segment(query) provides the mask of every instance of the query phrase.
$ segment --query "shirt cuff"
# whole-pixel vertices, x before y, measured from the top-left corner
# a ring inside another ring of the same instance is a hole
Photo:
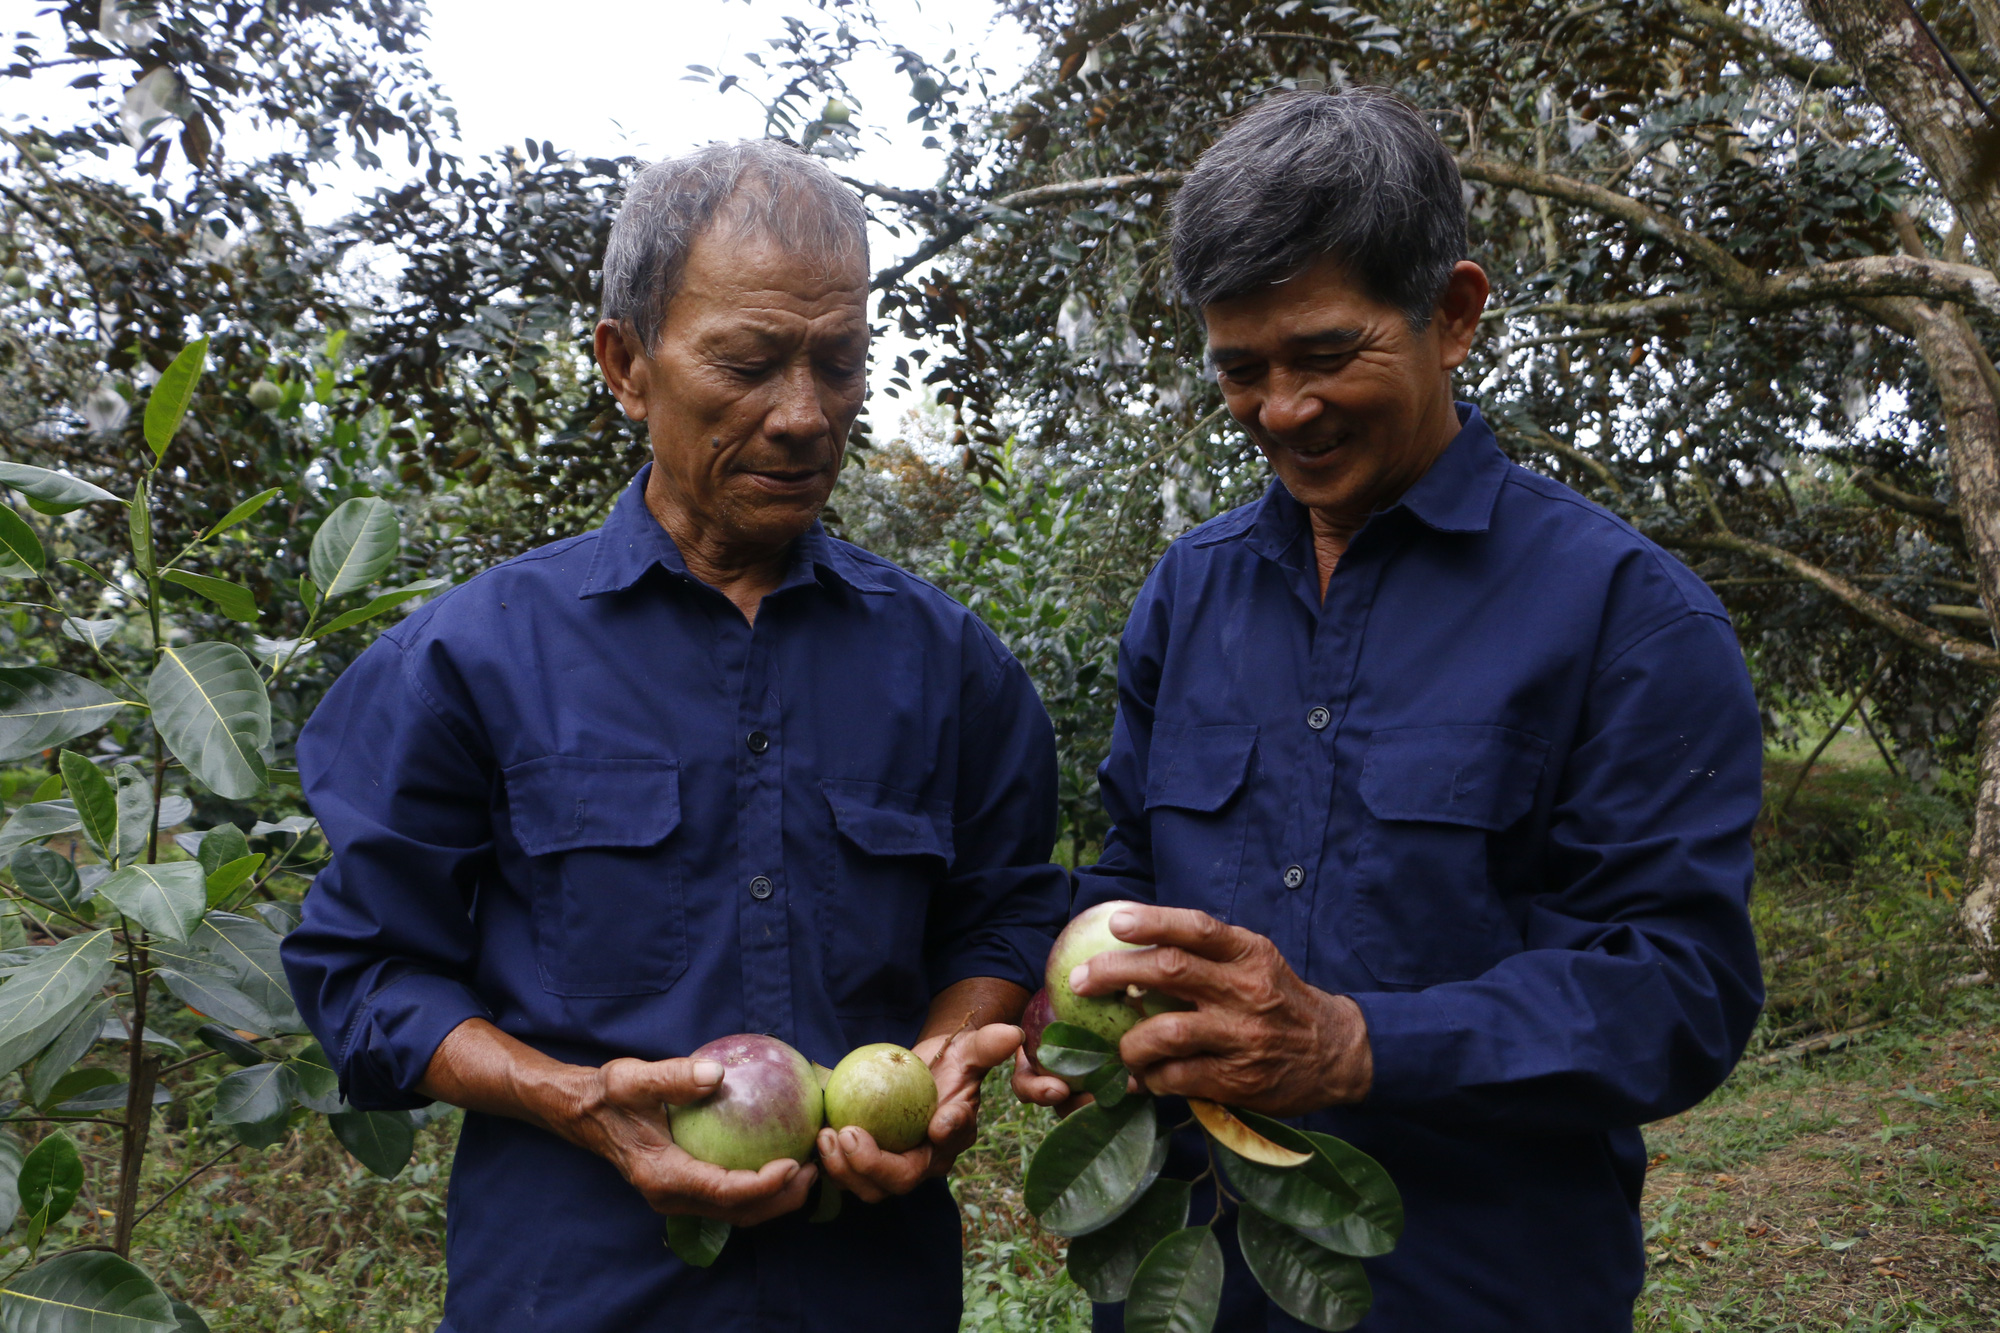
[[[1031,993],[1042,987],[1047,955],[1054,945],[1054,935],[1031,927],[1008,927],[984,932],[935,966],[932,972],[933,995],[958,982],[974,977],[993,978],[1021,985]]]
[[[399,1110],[420,1108],[431,1101],[417,1091],[439,1046],[452,1030],[470,1018],[492,1018],[488,1006],[465,984],[434,973],[412,972],[377,991],[367,1004],[349,1037],[340,1061],[342,1093],[352,1105],[361,1110]]]
[[[1360,1009],[1366,1025],[1372,1063],[1372,1081],[1365,1102],[1370,1105],[1414,1105],[1437,1100],[1458,1090],[1459,1054],[1467,1035],[1464,1024],[1453,1021],[1445,1006],[1430,992],[1347,992]]]

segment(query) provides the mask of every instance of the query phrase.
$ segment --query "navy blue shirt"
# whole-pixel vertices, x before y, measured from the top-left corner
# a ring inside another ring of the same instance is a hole
[[[1646,1160],[1638,1125],[1688,1108],[1717,1086],[1739,1056],[1763,1000],[1747,907],[1761,768],[1760,719],[1734,633],[1717,599],[1682,563],[1565,487],[1509,463],[1476,410],[1461,406],[1462,432],[1400,503],[1371,517],[1337,564],[1322,604],[1306,511],[1282,487],[1181,537],[1153,571],[1123,637],[1118,724],[1100,783],[1114,826],[1099,865],[1082,872],[1078,907],[1121,897],[1201,909],[1272,939],[1307,983],[1355,998],[1367,1019],[1375,1078],[1364,1104],[1304,1119],[1378,1157],[1400,1185],[1409,1221],[1399,1249],[1366,1265],[1377,1299],[1365,1333],[1596,1332],[1628,1328],[1644,1265],[1638,1211]],[[1303,1328],[1263,1301],[1227,1244],[1232,1266],[1223,1330]]]
[[[1053,731],[1021,667],[969,611],[919,579],[816,528],[797,542],[786,575],[750,624],[722,594],[696,580],[643,502],[643,471],[600,530],[514,558],[430,603],[385,634],[340,677],[302,734],[297,751],[306,795],[334,850],[284,951],[297,1000],[357,1108],[411,1108],[434,1049],[459,1022],[478,1016],[553,1057],[576,1063],[681,1056],[717,1036],[770,1032],[827,1066],[866,1042],[913,1043],[934,994],[967,977],[996,977],[1034,988],[1068,900],[1065,872],[1047,863],[1056,829]],[[961,1297],[958,1214],[941,1180],[874,1207],[849,1199],[838,1223],[811,1225],[797,1215],[736,1233],[712,1269],[685,1268],[662,1245],[662,1221],[605,1160],[519,1121],[468,1113],[450,1183],[445,1329],[461,1333],[647,1333],[652,1330],[876,1329],[892,1297],[901,1328],[955,1330]]]

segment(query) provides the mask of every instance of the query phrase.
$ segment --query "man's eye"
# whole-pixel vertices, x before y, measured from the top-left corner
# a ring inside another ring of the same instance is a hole
[[[1253,365],[1218,366],[1216,370],[1218,381],[1225,383],[1247,384],[1254,381],[1259,372],[1259,368]]]

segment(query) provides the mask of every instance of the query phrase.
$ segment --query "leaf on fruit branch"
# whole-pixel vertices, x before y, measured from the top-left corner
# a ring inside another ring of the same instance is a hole
[[[1246,1205],[1239,1210],[1237,1238],[1248,1268],[1270,1298],[1293,1317],[1313,1327],[1336,1332],[1352,1328],[1372,1306],[1372,1291],[1359,1259],[1335,1254],[1255,1207]]]
[[[1300,1132],[1278,1122],[1256,1117],[1255,1126],[1261,1133],[1289,1147],[1303,1147],[1309,1154],[1306,1162],[1296,1167],[1275,1167],[1244,1158],[1219,1142],[1215,1145],[1216,1158],[1237,1193],[1273,1217],[1297,1227],[1330,1227],[1352,1214],[1360,1199],[1330,1162],[1314,1153],[1311,1141]]]
[[[244,800],[263,792],[266,774],[261,749],[270,742],[270,705],[263,681],[241,649],[226,643],[202,643],[166,647],[150,678],[148,690],[156,725],[169,748],[205,786],[227,799]]]
[[[1312,1152],[1284,1146],[1258,1133],[1228,1108],[1207,1100],[1188,1098],[1190,1108],[1203,1129],[1214,1139],[1246,1159],[1279,1168],[1298,1166],[1309,1160]]]
[[[1305,1136],[1359,1197],[1353,1213],[1325,1228],[1299,1228],[1302,1233],[1328,1249],[1351,1256],[1368,1257],[1386,1254],[1396,1246],[1404,1227],[1404,1212],[1399,1192],[1386,1170],[1369,1155],[1334,1136],[1307,1130]]]
[[[0,762],[22,759],[100,727],[127,705],[103,687],[81,677],[47,667],[0,668]]]
[[[328,1123],[343,1146],[369,1171],[385,1179],[395,1178],[414,1154],[415,1128],[407,1112],[348,1111],[330,1116]]]
[[[1130,1209],[1106,1226],[1071,1240],[1067,1254],[1067,1269],[1072,1280],[1095,1302],[1114,1303],[1125,1300],[1133,1277],[1142,1261],[1161,1240],[1186,1226],[1192,1190],[1190,1181],[1158,1179]]]
[[[1165,1155],[1151,1098],[1133,1097],[1112,1108],[1097,1103],[1081,1108],[1051,1130],[1031,1160],[1024,1183],[1024,1202],[1045,1228],[1061,1236],[1078,1236],[1110,1222],[1133,1203],[1157,1175]]]
[[[689,1265],[701,1268],[708,1268],[720,1254],[730,1236],[732,1228],[728,1223],[713,1219],[688,1216],[668,1217],[665,1226],[665,1240],[676,1256]]]
[[[1126,1333],[1210,1333],[1219,1311],[1225,1267],[1220,1244],[1209,1226],[1179,1230],[1159,1242],[1140,1264],[1132,1279],[1123,1318]]]

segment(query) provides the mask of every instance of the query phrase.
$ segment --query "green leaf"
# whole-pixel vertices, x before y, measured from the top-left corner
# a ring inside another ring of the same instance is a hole
[[[1184,1180],[1157,1180],[1133,1206],[1108,1225],[1072,1240],[1067,1251],[1067,1267],[1070,1277],[1095,1303],[1116,1303],[1126,1299],[1132,1279],[1143,1259],[1167,1236],[1186,1226],[1193,1184]]]
[[[38,502],[35,506],[39,512],[58,517],[92,502],[124,503],[118,496],[68,474],[14,462],[0,462],[0,484],[10,487]]]
[[[1082,1051],[1112,1055],[1117,1053],[1117,1046],[1090,1030],[1058,1020],[1048,1023],[1044,1028],[1042,1042],[1044,1046],[1051,1045]]]
[[[63,800],[31,803],[20,808],[0,829],[0,856],[11,856],[18,848],[61,834],[79,831],[81,826],[72,801]]]
[[[206,873],[212,876],[226,865],[251,854],[247,838],[240,828],[232,823],[224,823],[210,828],[203,833],[196,851],[197,858]]]
[[[109,998],[101,998],[79,1010],[77,1015],[51,1042],[37,1058],[28,1086],[28,1100],[39,1106],[52,1105],[51,1096],[59,1082],[99,1039],[112,1004]]]
[[[198,1311],[181,1301],[173,1300],[169,1303],[177,1322],[176,1333],[211,1333],[211,1329]]]
[[[369,620],[394,607],[438,588],[449,586],[450,579],[436,578],[419,581],[377,596],[362,606],[344,613],[317,630],[312,637],[317,639]]]
[[[200,1026],[195,1033],[198,1040],[242,1067],[251,1067],[264,1063],[266,1058],[263,1052],[255,1045],[236,1035],[234,1031],[211,1021]]]
[[[97,897],[158,936],[174,941],[186,940],[201,921],[207,908],[205,877],[198,862],[180,862],[168,864],[133,864],[117,871],[97,886]]]
[[[234,507],[205,534],[205,538],[211,538],[250,519],[273,499],[282,494],[282,488],[274,487],[261,492],[241,502]]]
[[[206,886],[207,907],[213,908],[221,906],[244,884],[250,880],[267,858],[264,853],[253,853],[229,862],[207,877]]]
[[[0,504],[0,577],[28,577],[42,573],[46,563],[46,554],[41,542],[27,522],[10,505]]]
[[[60,630],[66,638],[100,649],[114,637],[122,623],[117,618],[108,618],[87,620],[74,617],[65,617],[60,623]]]
[[[114,1254],[99,1250],[61,1254],[14,1280],[0,1295],[0,1333],[178,1333],[181,1325],[166,1294],[141,1269]]]
[[[394,561],[400,545],[400,526],[394,508],[388,502],[375,498],[350,499],[334,510],[315,535],[310,550],[310,571],[325,600],[331,601],[376,582]]]
[[[406,1112],[347,1111],[329,1117],[329,1124],[338,1139],[361,1164],[373,1173],[384,1178],[394,1178],[407,1164],[414,1152],[414,1128]]]
[[[1177,1231],[1160,1241],[1141,1262],[1132,1279],[1123,1317],[1126,1333],[1210,1333],[1219,1311],[1224,1273],[1222,1249],[1212,1230],[1204,1226]]]
[[[300,1086],[299,1101],[315,1112],[328,1115],[342,1113],[351,1109],[340,1094],[337,1074],[320,1044],[316,1040],[293,1056],[289,1063],[297,1075]]]
[[[126,704],[93,681],[48,667],[0,668],[0,762],[23,759],[102,726]]]
[[[75,1105],[79,1100],[89,1103],[106,1099],[110,1105],[122,1108],[129,1098],[129,1085],[113,1070],[100,1067],[72,1069],[54,1078],[48,1090],[37,1104],[45,1109],[63,1108],[68,1113],[76,1114]],[[114,1087],[117,1091],[108,1098],[89,1096]]]
[[[116,793],[111,783],[88,757],[65,749],[59,756],[60,768],[86,837],[108,863],[119,856],[119,813]]]
[[[150,394],[144,416],[144,435],[156,459],[162,456],[180,428],[205,364],[208,342],[207,337],[202,337],[187,345],[163,373]]]
[[[143,477],[135,487],[135,493],[128,507],[128,527],[134,567],[143,576],[150,579],[155,572],[148,487]]]
[[[1297,1227],[1330,1227],[1353,1213],[1360,1199],[1328,1160],[1316,1155],[1296,1167],[1274,1167],[1250,1161],[1211,1138],[1214,1154],[1237,1193],[1272,1217]],[[1301,1132],[1276,1120],[1241,1110],[1235,1114],[1258,1133],[1284,1147],[1313,1154],[1316,1146]]]
[[[161,574],[163,581],[187,588],[218,606],[228,618],[243,623],[255,623],[259,616],[254,596],[249,588],[230,581],[194,574],[178,569],[170,569]]]
[[[666,1242],[678,1258],[693,1267],[707,1268],[716,1260],[733,1231],[729,1223],[716,1220],[683,1215],[667,1217],[665,1229]]]
[[[141,855],[151,834],[154,809],[152,785],[136,767],[130,764],[118,764],[114,770],[115,787],[118,816],[118,857],[129,862]]]
[[[75,1014],[111,977],[114,938],[111,931],[102,930],[38,948],[36,959],[0,984],[0,1074],[17,1068],[45,1046],[71,1021]]]
[[[291,1130],[289,1116],[281,1116],[268,1121],[251,1124],[235,1124],[228,1127],[233,1137],[246,1146],[260,1150],[285,1140]]]
[[[73,916],[88,916],[92,910],[75,867],[67,858],[45,847],[25,846],[16,851],[8,866],[20,891],[32,900]]]
[[[1151,1098],[1134,1097],[1113,1108],[1094,1103],[1075,1112],[1049,1133],[1031,1160],[1024,1183],[1024,1203],[1044,1227],[1060,1236],[1078,1236],[1105,1224],[1129,1207],[1157,1174],[1156,1153],[1157,1125]]]
[[[226,799],[245,800],[262,793],[266,777],[261,751],[270,741],[270,705],[263,681],[241,648],[226,643],[202,643],[186,646],[166,646],[147,686],[155,724],[170,750],[203,784]]]
[[[287,1114],[298,1097],[300,1089],[297,1074],[286,1064],[264,1063],[251,1067],[238,1069],[224,1076],[217,1085],[213,1122],[223,1124],[260,1124]]]
[[[36,802],[52,800],[62,794],[62,781],[60,772],[47,775],[31,795],[30,800]]]
[[[18,1182],[21,1206],[26,1215],[27,1228],[35,1239],[27,1242],[32,1246],[52,1223],[67,1215],[74,1203],[83,1181],[83,1165],[76,1145],[62,1129],[55,1129],[42,1139],[24,1159]]]
[[[18,1217],[20,1209],[19,1178],[24,1159],[25,1150],[19,1138],[11,1132],[0,1131],[0,1233],[12,1228]]]
[[[1306,1130],[1305,1136],[1359,1197],[1353,1213],[1326,1228],[1300,1228],[1301,1232],[1321,1245],[1344,1255],[1372,1257],[1388,1253],[1399,1242],[1404,1226],[1404,1212],[1399,1192],[1385,1169],[1369,1155],[1332,1135]]]
[[[156,942],[151,952],[159,965],[156,974],[182,1002],[230,1027],[268,1036],[306,1031],[293,1001],[280,960],[281,937],[259,920],[219,911],[210,913],[187,943]]]
[[[1333,1253],[1252,1206],[1243,1206],[1238,1213],[1238,1241],[1247,1265],[1268,1296],[1291,1316],[1313,1327],[1326,1330],[1348,1330],[1361,1320],[1372,1306],[1372,1291],[1359,1259]]]

